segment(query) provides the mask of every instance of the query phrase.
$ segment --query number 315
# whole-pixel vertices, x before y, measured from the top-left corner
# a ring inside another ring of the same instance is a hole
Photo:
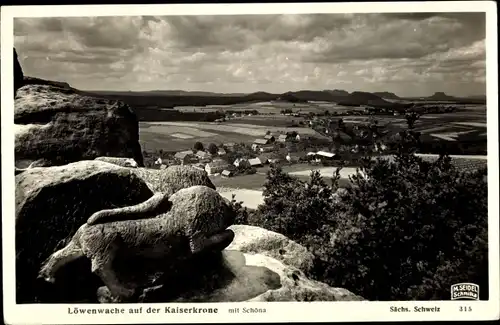
[[[470,312],[472,311],[472,307],[470,306],[460,306],[459,309],[460,312]]]

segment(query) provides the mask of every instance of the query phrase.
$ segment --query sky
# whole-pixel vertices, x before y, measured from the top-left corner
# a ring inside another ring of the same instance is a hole
[[[307,89],[313,90],[338,89],[350,91],[389,91],[401,96],[426,96],[441,91],[454,96],[482,95],[486,93],[485,82],[485,13],[392,13],[368,14],[247,15],[203,16],[131,16],[43,18],[14,18],[14,43],[25,75],[67,82],[72,86],[84,90],[118,90],[122,91],[169,90],[208,91],[226,93],[248,93],[258,91],[277,93]]]

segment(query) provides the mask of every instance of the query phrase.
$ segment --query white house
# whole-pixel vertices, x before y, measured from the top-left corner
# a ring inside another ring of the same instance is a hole
[[[210,175],[219,174],[226,169],[227,169],[228,165],[224,160],[215,160],[211,162],[206,164],[205,166],[205,170],[209,176]]]
[[[269,145],[271,141],[267,139],[256,139],[252,145],[252,150],[257,151],[260,147],[264,146]]]
[[[177,152],[173,157],[181,162],[181,164],[184,164],[190,160],[193,156],[193,154],[191,150],[186,150],[188,151]]]
[[[160,156],[155,162],[154,164],[157,165],[162,165],[163,161],[162,163],[162,160]]]
[[[249,159],[248,161],[250,164],[250,166],[255,167],[262,167],[263,165],[263,164],[259,158],[252,158],[254,159]]]
[[[210,154],[204,151],[198,151],[196,154],[196,156],[200,159],[205,159],[210,158]]]
[[[233,164],[236,167],[245,167],[250,166],[250,162],[249,164],[248,159],[243,158],[239,158],[235,160]]]
[[[335,158],[336,154],[334,153],[323,151],[317,151],[315,157],[316,157],[316,161],[319,162],[323,160],[332,160]]]

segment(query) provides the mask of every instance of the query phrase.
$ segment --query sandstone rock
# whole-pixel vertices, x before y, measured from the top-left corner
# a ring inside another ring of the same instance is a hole
[[[174,193],[181,189],[197,185],[202,185],[214,189],[215,187],[206,172],[189,166],[182,166],[174,165],[164,169],[155,169],[139,168],[132,170],[147,183],[153,192],[165,192]]]
[[[155,287],[145,290],[139,301],[144,302],[228,302],[261,301],[359,301],[364,299],[344,289],[331,287],[323,283],[307,279],[301,271],[291,266],[286,265],[271,257],[259,254],[248,254],[237,251],[225,249],[221,254],[209,254],[192,263],[189,267],[185,267],[163,287]],[[102,288],[98,293],[100,302],[105,303],[114,302],[106,289]]]
[[[275,289],[271,288],[265,292],[247,301],[360,301],[365,299],[345,289],[339,288],[331,287],[324,283],[308,279],[301,271],[293,267],[284,264],[270,257],[258,254],[252,255],[245,254],[246,262],[246,266],[252,265],[258,267],[265,267],[279,275],[281,282],[281,286]]]
[[[258,227],[246,225],[234,225],[229,228],[235,233],[235,238],[227,249],[240,251],[244,253],[254,254],[256,253],[276,259],[286,264],[299,269],[307,273],[312,268],[314,256],[304,247],[281,234]]]
[[[49,293],[58,291],[56,287],[47,289],[47,285],[36,279],[41,262],[59,248],[63,247],[81,225],[95,212],[108,208],[128,206],[145,201],[153,195],[152,191],[148,188],[145,182],[132,173],[130,169],[99,161],[82,161],[63,166],[43,168],[29,168],[16,176],[16,265],[17,299],[18,303],[25,303],[41,301],[48,302],[58,298]],[[67,279],[72,283],[76,279],[90,279],[92,276],[77,267],[78,275],[68,275]],[[69,285],[69,291],[64,293],[69,295],[65,299],[72,300],[71,293],[76,290]],[[89,283],[83,282],[77,282],[79,287],[85,287]]]
[[[13,53],[14,77],[14,96],[19,88],[23,85],[23,82],[24,76],[22,68],[18,60],[18,56],[16,51],[14,47]]]
[[[49,85],[30,84],[22,87],[17,90],[14,115],[15,129],[15,152],[16,166],[22,168],[39,159],[44,159],[48,165],[62,165],[76,161],[93,159],[101,156],[122,157],[133,158],[140,166],[144,166],[142,154],[138,140],[138,121],[136,116],[129,106],[119,101],[102,99],[80,95],[72,89],[68,89]]]
[[[133,206],[99,211],[83,224],[65,247],[51,255],[41,268],[40,275],[49,282],[57,282],[57,271],[72,260],[85,256],[92,261],[94,273],[98,274],[114,297],[119,297],[125,301],[133,300],[136,293],[158,281],[158,277],[166,277],[179,268],[178,264],[199,254],[221,251],[228,246],[234,237],[234,233],[227,229],[234,221],[235,215],[228,202],[213,189],[203,186],[193,186],[178,191],[169,197],[161,193],[157,193],[145,202]]]
[[[28,76],[25,76],[23,80],[23,85],[48,85],[60,88],[71,89],[72,89],[77,92],[79,92],[77,90],[72,88],[67,82],[64,82],[49,80],[42,79]]]
[[[118,166],[132,168],[137,168],[138,166],[137,162],[133,159],[132,158],[112,157],[98,157],[94,159],[94,160],[106,162],[114,164]]]

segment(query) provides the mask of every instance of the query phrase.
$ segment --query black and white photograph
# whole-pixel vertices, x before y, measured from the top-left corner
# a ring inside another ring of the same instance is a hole
[[[67,324],[83,317],[115,316],[126,322],[154,316],[171,321],[172,314],[198,314],[195,323],[219,313],[228,319],[272,320],[274,302],[354,303],[340,308],[354,321],[358,303],[387,302],[379,309],[388,317],[438,318],[463,319],[498,315],[498,104],[496,30],[489,31],[491,2],[477,1],[476,6],[431,6],[422,12],[373,9],[358,12],[336,9],[299,12],[268,10],[260,4],[261,11],[239,9],[238,5],[205,14],[158,5],[158,9],[132,10],[113,14],[113,9],[127,6],[106,6],[106,10],[68,10],[67,16],[38,7],[2,13],[2,175],[4,274],[4,300],[15,306],[47,306]],[[288,306],[290,321],[299,316],[301,305]],[[335,321],[333,314],[324,319]]]

